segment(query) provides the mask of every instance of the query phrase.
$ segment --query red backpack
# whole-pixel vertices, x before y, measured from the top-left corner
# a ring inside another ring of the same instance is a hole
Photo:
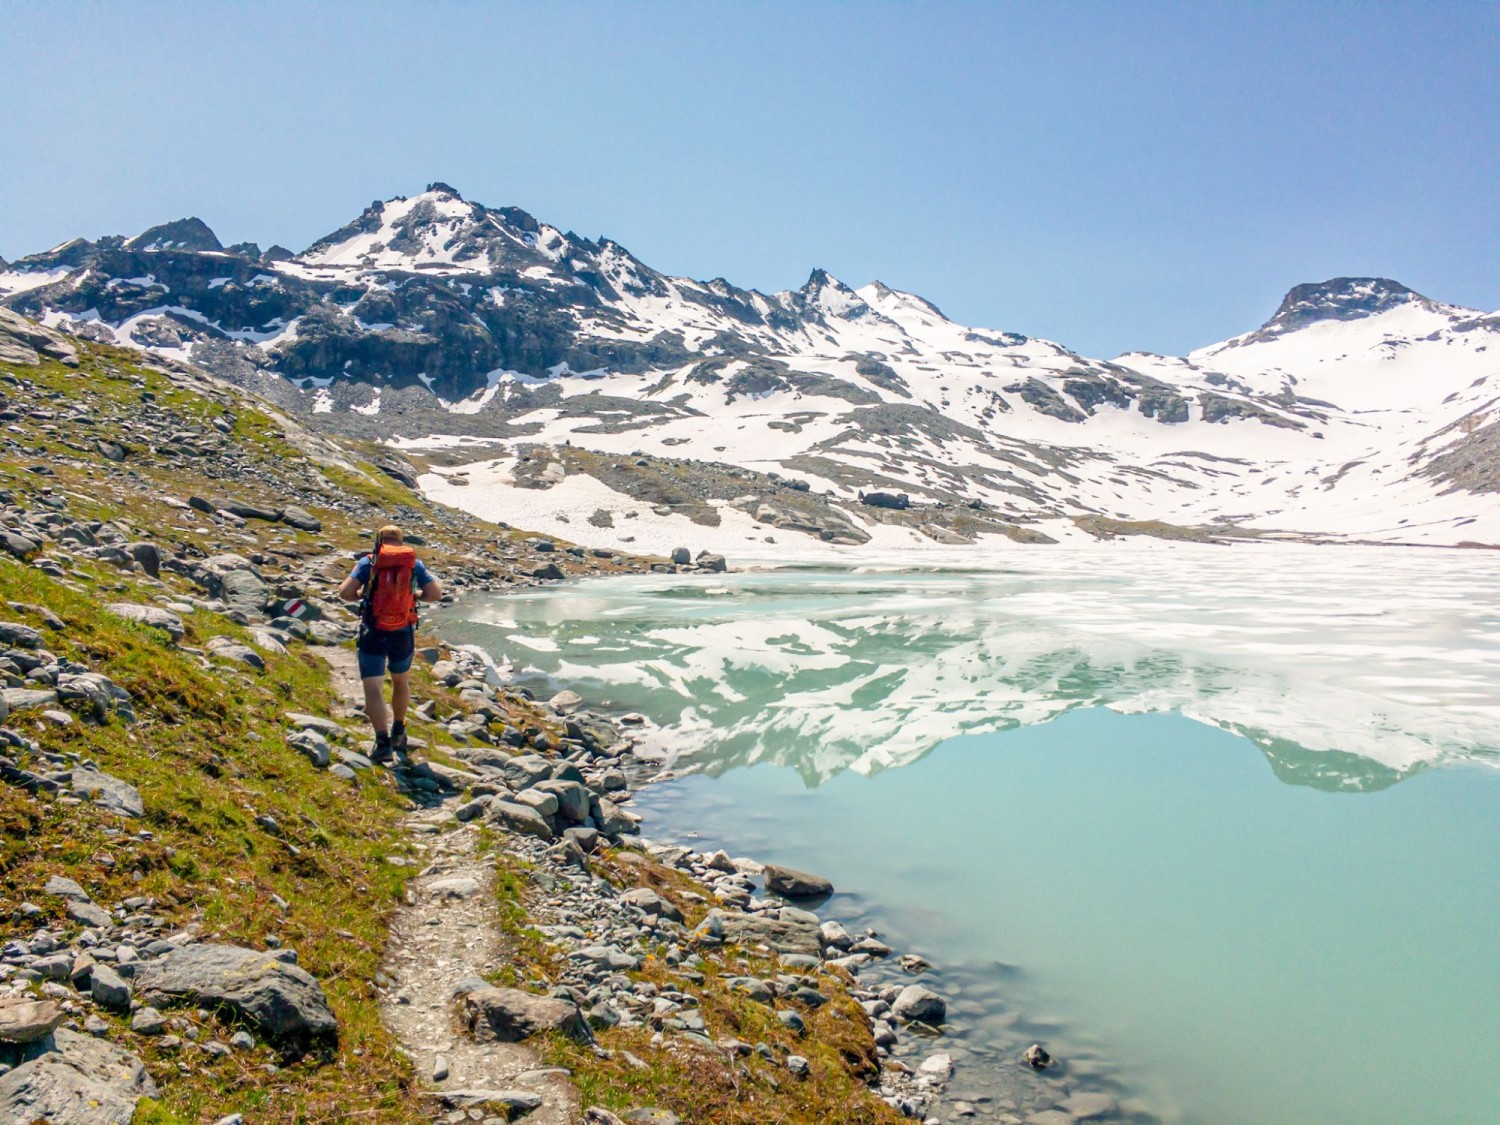
[[[378,631],[386,632],[404,629],[417,624],[416,601],[412,588],[412,582],[416,559],[415,551],[411,546],[386,544],[378,547],[372,559],[372,570],[367,592],[368,619],[371,626]]]

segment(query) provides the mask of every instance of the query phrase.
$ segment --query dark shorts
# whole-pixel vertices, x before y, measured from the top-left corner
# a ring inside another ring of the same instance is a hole
[[[391,631],[368,630],[363,633],[357,645],[359,673],[362,679],[383,677],[387,671],[397,675],[408,672],[412,664],[415,648],[415,628]]]

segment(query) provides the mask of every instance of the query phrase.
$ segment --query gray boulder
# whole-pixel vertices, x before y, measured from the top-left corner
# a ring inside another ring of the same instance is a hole
[[[306,756],[312,764],[319,768],[326,768],[331,763],[331,748],[326,738],[315,729],[305,728],[296,731],[286,737],[286,744]]]
[[[637,888],[621,894],[621,901],[640,910],[649,915],[660,917],[679,923],[683,922],[683,915],[679,908],[655,891],[648,888]]]
[[[102,1007],[117,1011],[128,1011],[131,1000],[131,987],[108,965],[101,962],[94,965],[91,974],[90,993],[94,1001]]]
[[[265,661],[253,648],[231,637],[223,636],[216,636],[209,639],[205,646],[206,650],[209,654],[222,660],[240,663],[259,671],[265,669]]]
[[[722,912],[720,915],[723,941],[750,946],[765,945],[778,953],[797,953],[819,956],[822,950],[822,936],[818,924],[791,920],[771,918],[761,915]]]
[[[765,865],[764,870],[764,879],[767,890],[789,898],[802,898],[825,897],[833,893],[833,887],[830,881],[820,876],[777,865]]]
[[[39,550],[41,545],[37,540],[32,539],[6,527],[0,527],[0,549],[13,557],[24,561],[29,556]]]
[[[127,545],[124,549],[129,556],[152,578],[158,578],[162,561],[160,551],[156,544],[149,542],[137,542]]]
[[[640,959],[613,945],[600,944],[586,947],[574,951],[569,954],[569,959],[584,964],[592,965],[599,969],[612,972],[633,970],[639,967]]]
[[[340,724],[330,718],[297,712],[285,712],[285,718],[297,728],[314,730],[328,739],[342,739],[346,736],[346,732]]]
[[[282,517],[283,513],[280,509],[266,508],[260,506],[233,500],[214,500],[214,504],[218,511],[226,511],[243,519],[255,519],[267,522],[278,522]]]
[[[52,1035],[29,1044],[19,1065],[0,1077],[0,1122],[51,1122],[70,1125],[130,1125],[140,1099],[159,1094],[141,1059],[108,1042],[59,1028]]]
[[[46,689],[6,688],[0,691],[0,700],[3,700],[7,715],[19,712],[45,708],[57,703],[57,692]]]
[[[83,925],[98,929],[108,929],[113,923],[113,919],[104,909],[90,901],[75,901],[68,901],[65,910],[70,919]]]
[[[548,821],[533,808],[514,802],[496,799],[491,802],[485,813],[485,820],[509,832],[531,835],[546,840],[552,840],[554,833]]]
[[[58,875],[52,875],[48,880],[43,889],[43,893],[49,896],[81,901],[92,901],[91,896],[73,879]]]
[[[606,836],[613,837],[637,832],[639,828],[638,821],[614,802],[606,798],[600,797],[591,802],[591,807],[602,831]]]
[[[125,816],[139,817],[144,815],[144,805],[139,792],[135,787],[113,776],[97,771],[79,768],[72,771],[72,787],[75,794],[86,797],[102,807]]]
[[[185,634],[185,625],[179,617],[159,607],[127,603],[111,603],[104,606],[107,611],[123,618],[148,626],[165,630],[174,642],[180,641]]]
[[[287,655],[287,650],[283,641],[284,634],[279,635],[271,629],[260,627],[252,627],[249,631],[253,644],[263,651],[278,655]]]
[[[551,778],[552,764],[542,757],[535,755],[520,755],[507,760],[499,767],[509,785],[518,790],[529,788],[538,782]]]
[[[281,513],[281,522],[298,529],[310,532],[319,532],[323,529],[321,522],[305,510],[296,506],[289,506]]]
[[[233,570],[223,576],[219,597],[224,601],[231,611],[237,610],[253,618],[262,614],[269,597],[269,589],[265,582],[251,570]]]
[[[23,1044],[32,1042],[50,1034],[62,1023],[66,1013],[52,1000],[37,1000],[24,995],[0,997],[0,1042]]]
[[[433,1092],[432,1096],[441,1106],[461,1108],[503,1108],[507,1113],[524,1114],[541,1107],[543,1096],[532,1091],[517,1089],[480,1089],[441,1089]]]
[[[539,814],[544,817],[551,817],[557,813],[559,806],[559,800],[555,794],[538,789],[524,789],[515,795],[515,802],[534,809]]]
[[[0,622],[0,645],[30,649],[40,648],[43,642],[43,637],[39,630],[23,624],[14,622]]]
[[[207,944],[183,946],[148,964],[135,978],[141,1002],[161,1007],[180,1004],[227,1008],[254,1025],[269,1040],[278,1043],[300,1043],[337,1036],[337,1023],[318,981],[301,968],[263,952],[230,945]]]
[[[590,814],[590,795],[587,789],[579,782],[556,779],[549,779],[537,783],[533,788],[538,791],[556,796],[559,815],[571,823],[580,824],[586,821]]]
[[[518,1042],[540,1032],[559,1031],[580,1043],[593,1042],[593,1036],[577,1006],[570,1002],[505,988],[486,988],[467,993],[462,1000],[462,1020],[470,1035],[478,1042]]]
[[[946,1016],[946,1002],[936,993],[920,985],[913,984],[908,986],[901,991],[892,1005],[892,1012],[898,1019],[919,1022],[935,1026],[940,1025]]]

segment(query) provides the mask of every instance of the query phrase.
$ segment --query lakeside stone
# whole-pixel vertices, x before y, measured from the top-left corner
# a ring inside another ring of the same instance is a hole
[[[546,819],[533,808],[510,801],[496,799],[491,801],[485,811],[484,820],[507,831],[529,835],[545,840],[553,840],[554,834]]]
[[[648,888],[637,888],[621,894],[621,902],[637,908],[649,915],[661,917],[680,923],[684,920],[680,909],[656,892]]]
[[[783,919],[740,913],[720,912],[718,922],[724,941],[748,946],[763,945],[778,953],[800,953],[818,956],[823,949],[819,925]]]
[[[940,1025],[946,1016],[946,1003],[941,996],[921,985],[914,984],[904,987],[892,1005],[892,1012],[897,1018],[910,1022],[919,1022],[935,1026]]]
[[[817,875],[778,865],[767,864],[763,870],[763,877],[768,891],[790,898],[806,898],[825,897],[833,893],[833,886],[829,880]]]
[[[1089,1121],[1113,1116],[1118,1108],[1118,1103],[1112,1095],[1104,1092],[1079,1092],[1068,1097],[1061,1104],[1061,1108],[1072,1116],[1075,1121]]]

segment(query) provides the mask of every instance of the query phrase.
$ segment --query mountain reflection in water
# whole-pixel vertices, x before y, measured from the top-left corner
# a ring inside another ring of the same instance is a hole
[[[1281,781],[1333,791],[1374,791],[1444,760],[1498,760],[1493,735],[1500,712],[1500,608],[1490,553],[1265,545],[1230,548],[1031,548],[998,552],[993,568],[863,571],[804,568],[722,575],[613,578],[472,600],[444,613],[443,633],[513,663],[520,678],[554,679],[620,709],[641,711],[660,724],[676,770],[713,773],[766,761],[795,769],[810,786],[848,769],[867,774],[910,763],[950,737],[1040,723],[1077,708],[1107,706],[1123,712],[1172,711],[1244,735],[1258,745]]]

